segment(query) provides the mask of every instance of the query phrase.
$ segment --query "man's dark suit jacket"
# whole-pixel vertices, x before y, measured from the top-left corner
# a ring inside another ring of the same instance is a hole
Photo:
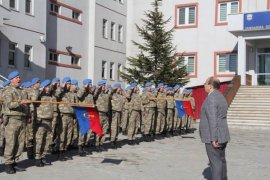
[[[220,143],[224,143],[229,141],[231,139],[230,138],[227,121],[227,112],[228,106],[225,97],[217,90],[212,91],[205,100],[202,106],[201,111],[199,130],[200,134],[201,140],[204,143],[211,143],[211,141],[216,141],[216,140]]]

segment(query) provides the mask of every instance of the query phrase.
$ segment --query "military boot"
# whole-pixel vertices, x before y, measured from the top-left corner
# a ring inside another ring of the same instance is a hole
[[[35,165],[37,166],[35,167],[43,167],[44,165],[41,160],[42,159],[36,159]]]
[[[116,141],[112,141],[111,144],[111,145],[113,149],[117,149],[117,145]]]
[[[44,165],[47,166],[52,165],[50,161],[49,163],[45,158],[42,158],[41,160]]]
[[[78,152],[79,156],[83,157],[87,155],[86,154],[83,150],[83,148],[80,144],[78,147]]]
[[[60,151],[58,155],[58,160],[61,161],[66,161],[67,160],[65,155],[65,151],[61,150]]]
[[[12,164],[7,164],[9,165],[5,165],[5,172],[8,174],[15,174],[16,173],[15,169],[14,169]]]
[[[33,147],[27,147],[27,155],[28,159],[34,159],[34,152]]]
[[[26,169],[22,167],[21,167],[17,165],[19,164],[15,163],[14,162],[13,167],[17,173],[18,172],[26,171]]]

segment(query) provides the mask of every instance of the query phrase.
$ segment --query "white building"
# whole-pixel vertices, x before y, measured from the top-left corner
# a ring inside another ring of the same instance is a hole
[[[166,19],[172,17],[171,21],[168,25],[168,29],[174,27],[174,43],[177,47],[177,53],[184,56],[189,74],[190,82],[187,86],[195,86],[202,85],[208,76],[214,76],[218,77],[223,81],[231,80],[233,76],[237,73],[242,76],[242,84],[246,84],[246,74],[252,75],[252,85],[258,85],[257,78],[259,72],[259,77],[263,78],[267,73],[270,73],[270,63],[269,48],[269,40],[270,31],[266,28],[262,30],[254,30],[248,32],[244,29],[243,22],[244,13],[266,11],[270,8],[270,0],[163,0],[161,9]],[[128,19],[127,56],[134,56],[137,52],[130,40],[141,41],[138,35],[134,24],[142,25],[141,18],[145,18],[143,12],[152,8],[151,4],[152,0],[136,0],[128,3]],[[269,68],[262,70],[264,66]],[[270,75],[268,74],[268,79],[270,79]]]

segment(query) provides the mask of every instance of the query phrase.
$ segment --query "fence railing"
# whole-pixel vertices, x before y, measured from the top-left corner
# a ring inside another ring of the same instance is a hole
[[[234,98],[237,92],[241,85],[241,76],[239,75],[235,75],[232,80],[231,82],[228,86],[224,93],[223,93],[227,101],[228,105],[229,107]]]

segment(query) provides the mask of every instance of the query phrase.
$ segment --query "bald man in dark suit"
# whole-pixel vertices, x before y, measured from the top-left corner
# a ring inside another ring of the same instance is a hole
[[[227,180],[227,168],[225,156],[225,151],[227,143],[230,139],[229,131],[227,123],[227,111],[228,107],[227,102],[223,94],[218,91],[220,85],[220,81],[213,77],[209,77],[206,81],[204,85],[205,90],[208,94],[208,95],[203,104],[201,110],[200,123],[199,130],[201,139],[203,143],[205,143],[206,150],[210,163],[211,170],[212,174],[212,180]]]

